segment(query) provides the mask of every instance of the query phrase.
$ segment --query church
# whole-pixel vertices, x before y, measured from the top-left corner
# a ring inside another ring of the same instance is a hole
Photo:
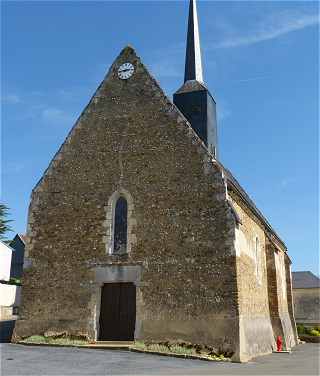
[[[105,77],[32,192],[29,209],[26,242],[26,255],[31,265],[24,271],[21,314],[15,329],[15,339],[42,334],[49,330],[63,332],[69,335],[86,337],[89,341],[138,340],[163,341],[185,341],[209,345],[231,356],[233,361],[246,361],[252,357],[273,352],[277,336],[281,336],[287,349],[298,343],[293,311],[290,260],[286,246],[229,170],[220,163],[216,113],[216,103],[203,78],[196,0],[190,0],[184,82],[170,100],[131,46],[125,47],[113,63]]]

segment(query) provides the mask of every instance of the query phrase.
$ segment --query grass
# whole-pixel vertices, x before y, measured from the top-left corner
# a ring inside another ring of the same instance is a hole
[[[187,348],[182,346],[178,344],[176,344],[170,347],[170,351],[176,354],[193,355],[197,355],[195,349],[191,348]]]
[[[140,341],[136,341],[132,347],[134,349],[145,351],[150,351],[159,353],[170,354],[178,355],[195,356],[208,359],[220,361],[226,361],[230,360],[222,354],[213,353],[212,349],[207,348],[204,345],[200,351],[199,347],[191,344],[181,343],[171,343],[167,342],[161,343],[157,343],[151,342],[151,343]]]
[[[48,344],[61,345],[76,346],[87,345],[88,343],[87,341],[75,338],[65,337],[60,337],[56,338],[50,337],[46,337],[38,335],[35,335],[28,337],[21,341],[22,342],[27,343]]]
[[[215,353],[212,348],[181,342],[182,343],[158,342],[160,343],[154,342],[135,341],[133,346],[130,346],[134,349],[145,351],[150,351],[158,353],[191,356],[195,356],[208,359],[220,361],[227,361],[231,359],[221,354]],[[40,335],[34,335],[29,337],[28,337],[21,341],[22,343],[37,344],[62,345],[69,346],[75,346],[88,345],[88,341],[82,339],[64,336],[58,337],[47,337]]]

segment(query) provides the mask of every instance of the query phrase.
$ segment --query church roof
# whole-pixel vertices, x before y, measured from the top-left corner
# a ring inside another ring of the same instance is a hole
[[[175,94],[185,93],[190,92],[196,91],[207,90],[206,85],[205,87],[204,83],[200,83],[199,81],[195,80],[188,80],[177,90]]]
[[[320,288],[320,279],[310,271],[300,271],[296,272],[292,272],[292,286],[294,289],[305,288]]]
[[[244,189],[239,183],[229,170],[226,168],[219,162],[220,165],[224,172],[227,182],[228,188],[235,191],[240,197],[248,206],[254,214],[258,217],[265,227],[265,229],[269,235],[272,239],[277,241],[286,251],[287,249],[285,244],[277,234],[268,221],[258,208],[257,208],[255,204]]]

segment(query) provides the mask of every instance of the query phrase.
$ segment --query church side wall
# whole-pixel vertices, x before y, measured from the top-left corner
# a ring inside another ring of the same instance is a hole
[[[253,216],[234,192],[230,191],[230,198],[235,209],[239,217],[240,221],[236,230],[236,238],[235,242],[237,258],[237,269],[239,296],[239,315],[240,337],[240,359],[245,361],[255,356],[271,352],[275,345],[269,309],[267,269],[266,258],[266,244],[264,231]]]
[[[291,275],[290,267],[285,252],[276,249],[274,253],[277,279],[278,304],[279,310],[279,314],[282,326],[283,334],[283,338],[285,347],[289,349],[297,344],[297,339],[296,328],[293,314],[292,305],[292,291],[290,273]]]
[[[33,264],[24,274],[21,320],[17,322],[15,334],[16,338],[43,333],[50,330],[97,339],[99,335],[99,310],[102,284],[114,281],[129,281],[135,283],[137,292],[137,312],[135,338],[146,340],[181,340],[212,345],[218,350],[233,354],[238,346],[239,329],[238,320],[236,260],[234,250],[234,218],[226,199],[226,189],[220,168],[212,162],[199,140],[184,119],[166,98],[129,47],[123,53],[112,67],[108,77],[94,97],[32,195],[29,215],[27,253]],[[111,235],[109,225],[111,221],[108,205],[115,192],[129,196],[130,253],[123,255],[110,255],[108,248]],[[120,81],[117,76],[117,66],[126,61],[132,62],[136,69],[129,81]]]
[[[280,318],[279,309],[279,305],[278,286],[276,266],[275,255],[276,249],[269,239],[266,239],[266,250],[267,270],[268,286],[269,308],[274,337],[275,339],[279,336],[283,337],[283,330]]]
[[[286,275],[287,293],[287,298],[288,312],[291,325],[290,329],[291,333],[291,346],[296,346],[299,342],[298,335],[296,326],[296,322],[294,310],[293,293],[292,284],[292,280],[291,261],[288,255],[286,254],[284,255],[285,271]]]
[[[290,263],[287,255],[283,251],[279,249],[267,238],[267,243],[266,247],[267,255],[268,287],[269,300],[269,304],[272,326],[275,339],[280,335],[282,338],[284,348],[290,348],[296,345],[298,342],[292,303],[292,295],[291,274]]]

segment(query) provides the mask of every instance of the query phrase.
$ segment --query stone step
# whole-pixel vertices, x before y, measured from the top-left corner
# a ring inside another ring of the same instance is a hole
[[[86,346],[95,347],[115,348],[127,348],[133,345],[134,342],[132,341],[95,341],[97,342],[93,342]]]

